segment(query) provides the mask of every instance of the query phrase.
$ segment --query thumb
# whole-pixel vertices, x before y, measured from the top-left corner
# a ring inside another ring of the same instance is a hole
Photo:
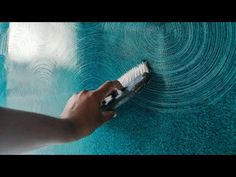
[[[114,111],[105,111],[107,112],[102,112],[102,120],[101,118],[102,122],[103,123],[104,123],[110,120],[117,115],[116,114]]]

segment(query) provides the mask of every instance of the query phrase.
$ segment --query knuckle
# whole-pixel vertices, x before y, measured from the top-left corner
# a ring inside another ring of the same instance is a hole
[[[99,96],[97,95],[99,94],[95,91],[94,91],[90,93],[90,96],[95,97]]]
[[[88,94],[87,94],[89,98],[93,98],[95,96],[94,93],[95,92],[88,92]]]
[[[96,101],[98,100],[99,96],[100,95],[96,92],[90,92],[89,97],[91,100]]]
[[[109,80],[105,82],[105,84],[110,85],[114,82],[111,80]]]
[[[86,96],[88,91],[84,90],[80,91],[79,93],[75,94],[74,93],[74,97],[78,98]]]
[[[89,91],[86,90],[83,90],[79,93],[81,94],[85,94]]]

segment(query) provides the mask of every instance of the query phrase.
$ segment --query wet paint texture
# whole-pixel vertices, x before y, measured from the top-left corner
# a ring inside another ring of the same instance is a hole
[[[0,72],[3,73],[2,65],[6,65],[7,74],[1,74],[1,88],[3,81],[7,82],[5,99],[8,107],[42,113],[54,116],[59,116],[68,98],[75,92],[85,89],[94,89],[107,80],[116,79],[145,58],[152,66],[152,75],[151,82],[143,92],[117,110],[118,116],[98,129],[90,136],[79,141],[63,145],[44,148],[31,153],[48,154],[236,154],[236,84],[236,23],[67,23],[55,24],[44,23],[19,26],[21,24],[10,24],[8,57],[6,62],[0,61]]]

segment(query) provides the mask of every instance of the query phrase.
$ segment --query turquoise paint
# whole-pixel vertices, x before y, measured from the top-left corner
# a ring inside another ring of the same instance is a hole
[[[65,30],[65,34],[70,33],[69,37],[58,42],[54,42],[55,48],[50,52],[44,47],[46,43],[50,42],[54,34],[49,34],[51,29],[43,30],[38,34],[46,37],[42,39],[37,49],[39,54],[35,55],[31,61],[18,61],[20,57],[7,60],[7,106],[9,107],[42,113],[54,116],[59,116],[67,100],[73,93],[83,89],[94,89],[107,80],[115,79],[144,59],[148,60],[151,65],[153,73],[151,82],[144,91],[129,102],[118,109],[118,117],[98,129],[90,136],[79,141],[63,145],[44,148],[31,152],[38,154],[236,154],[236,126],[236,89],[235,85],[236,81],[236,44],[236,23],[77,23],[75,24],[66,24],[63,28],[57,27],[55,33]],[[62,43],[69,46],[64,50]]]
[[[0,23],[0,106],[4,107],[5,105],[6,107],[6,82],[7,84],[6,75],[6,68],[5,61],[7,53],[7,37],[9,25],[9,23]]]
[[[0,106],[5,106],[6,104],[6,73],[4,65],[5,61],[5,57],[2,55],[0,55]]]

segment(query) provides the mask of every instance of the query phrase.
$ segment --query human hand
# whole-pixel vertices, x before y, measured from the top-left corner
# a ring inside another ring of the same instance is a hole
[[[108,111],[102,112],[100,108],[103,100],[116,88],[121,89],[122,85],[117,81],[107,81],[101,86],[96,90],[92,91],[82,91],[78,94],[74,94],[68,101],[61,115],[61,116],[66,122],[70,124],[70,126],[73,130],[72,136],[69,139],[69,141],[75,140],[90,135],[95,129],[111,119],[113,117],[117,114],[113,111]]]

